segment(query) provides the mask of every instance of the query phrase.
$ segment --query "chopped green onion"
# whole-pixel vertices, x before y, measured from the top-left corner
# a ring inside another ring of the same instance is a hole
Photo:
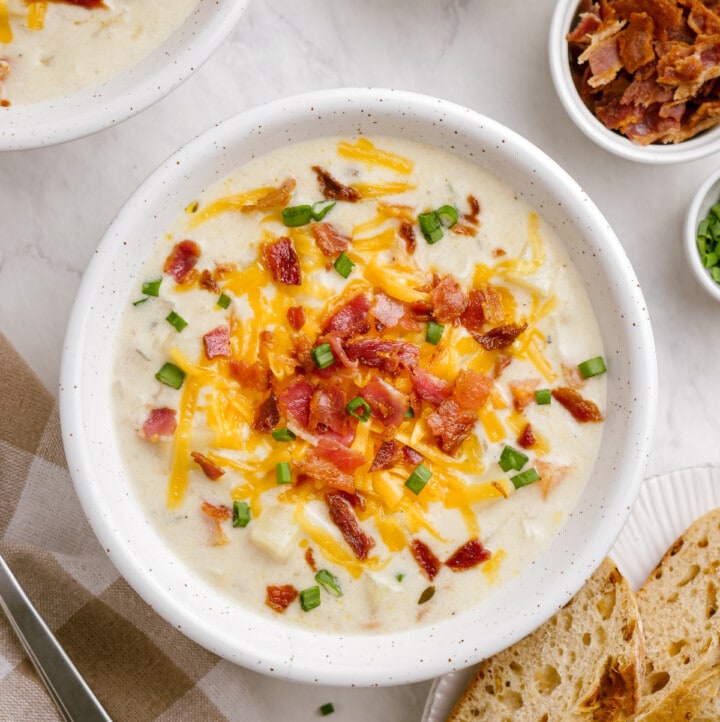
[[[516,489],[520,489],[522,487],[530,484],[538,480],[540,477],[538,473],[534,468],[531,468],[509,478]]]
[[[605,373],[607,370],[605,363],[602,357],[598,356],[578,364],[578,368],[583,378],[587,379],[588,378]]]
[[[150,297],[146,296],[133,302],[133,306],[137,306],[142,304],[148,301],[149,298]]]
[[[336,361],[329,343],[323,343],[311,349],[311,356],[314,362],[319,369],[327,368]]]
[[[291,441],[296,439],[296,434],[287,428],[281,428],[279,429],[274,429],[271,433],[272,437],[277,441]]]
[[[698,225],[696,237],[697,247],[702,266],[707,269],[709,274],[713,281],[720,284],[720,202],[713,205]]]
[[[404,418],[413,418],[416,416],[412,407],[408,407],[406,411],[404,413]]]
[[[181,387],[185,376],[185,372],[174,364],[168,362],[164,364],[156,374],[156,378],[163,383],[173,388],[178,389]]]
[[[330,200],[317,201],[312,206],[312,218],[316,221],[322,221],[329,211],[336,205],[336,201]]]
[[[244,501],[234,501],[233,506],[233,512],[232,523],[233,527],[246,527],[251,519],[251,513],[249,505]]]
[[[223,309],[227,309],[230,304],[232,299],[228,295],[221,293],[217,300],[217,305]]]
[[[326,703],[320,706],[319,711],[322,716],[327,716],[335,712],[334,705],[331,703]]]
[[[502,451],[498,462],[502,470],[506,472],[512,470],[520,471],[527,462],[529,457],[521,452],[511,447],[506,445]]]
[[[159,297],[159,291],[162,281],[162,277],[153,281],[142,283],[142,293],[149,296]]]
[[[535,397],[537,405],[546,405],[551,403],[552,396],[550,389],[539,389],[535,391]]]
[[[720,283],[720,267],[713,267],[711,270],[711,276],[716,283]]]
[[[434,211],[428,213],[418,214],[418,222],[423,235],[428,244],[433,244],[438,241],[443,237],[443,231],[440,219]]]
[[[453,227],[458,221],[459,214],[456,207],[449,205],[443,205],[435,211],[441,222],[444,227],[449,228]]]
[[[425,340],[430,343],[434,345],[438,344],[443,334],[444,326],[433,321],[429,321],[427,325],[426,334]]]
[[[171,311],[169,315],[166,317],[166,321],[172,325],[179,333],[189,324],[183,318],[174,311]]]
[[[432,471],[421,463],[414,470],[405,482],[405,486],[417,495],[421,492],[432,476]]]
[[[276,465],[276,478],[277,484],[285,484],[291,482],[291,470],[289,462],[278,462]]]
[[[296,227],[305,225],[311,221],[313,217],[313,210],[311,205],[298,205],[284,208],[281,213],[284,225],[288,227]]]
[[[418,605],[424,604],[428,601],[434,596],[435,592],[435,586],[429,586],[422,592],[418,600]]]
[[[343,251],[341,253],[333,264],[336,271],[344,278],[348,278],[355,264]]]
[[[197,212],[197,211],[199,207],[199,202],[197,201],[193,201],[187,206],[186,206],[185,210],[186,212],[191,214]]]
[[[300,603],[303,611],[307,612],[319,606],[321,602],[320,597],[320,586],[312,586],[300,592]]]
[[[399,573],[396,575],[396,579],[398,582],[402,582],[405,577],[405,574],[403,573]]]
[[[358,396],[353,399],[346,405],[346,409],[349,414],[362,421],[366,421],[369,420],[371,413],[371,409],[368,403],[362,398]]]
[[[320,569],[315,576],[315,580],[321,584],[327,591],[335,596],[342,596],[342,592],[337,578],[332,573],[325,569]]]

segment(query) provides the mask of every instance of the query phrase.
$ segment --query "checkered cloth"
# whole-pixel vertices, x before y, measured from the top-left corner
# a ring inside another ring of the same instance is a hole
[[[121,578],[100,547],[78,503],[64,459],[56,402],[0,333],[0,520],[0,550],[27,594],[114,720],[254,720],[267,719],[255,701],[258,675],[219,659],[182,635],[154,613]],[[5,617],[0,612],[0,721],[51,720],[60,718]]]

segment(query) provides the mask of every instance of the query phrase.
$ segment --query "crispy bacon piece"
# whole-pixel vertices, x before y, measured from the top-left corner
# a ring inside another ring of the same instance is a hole
[[[343,368],[356,369],[358,364],[357,361],[352,360],[348,357],[342,344],[343,340],[335,333],[331,333],[324,336],[325,341],[330,344],[331,350],[336,360]]]
[[[402,422],[409,403],[408,397],[403,393],[378,376],[373,376],[362,390],[361,395],[370,407],[372,416],[380,420],[385,426],[383,437],[386,441],[393,438]]]
[[[339,529],[343,537],[353,551],[356,557],[362,561],[366,560],[370,549],[375,546],[375,541],[364,532],[350,506],[343,496],[330,492],[325,498],[329,509],[330,517]]]
[[[199,465],[206,477],[212,481],[215,481],[221,477],[225,472],[221,467],[200,452],[193,451],[190,455],[195,462]]]
[[[422,399],[435,405],[439,405],[449,398],[452,392],[452,388],[450,383],[438,377],[419,366],[411,368],[410,376],[413,387],[420,397]]]
[[[411,368],[418,366],[420,354],[419,347],[412,343],[391,339],[364,339],[357,341],[350,341],[344,345],[347,356],[353,361],[357,361],[366,366],[377,368],[394,375],[400,367]]]
[[[343,473],[352,474],[359,468],[365,464],[367,460],[363,454],[348,447],[332,439],[322,438],[318,443],[311,451],[320,458],[326,459],[334,464],[335,467]]]
[[[339,231],[331,224],[327,222],[319,222],[312,225],[311,229],[317,246],[325,256],[332,258],[337,256],[348,248],[351,239]]]
[[[305,311],[303,306],[293,306],[287,309],[287,317],[291,327],[293,330],[298,331],[302,328],[305,323],[306,318]]]
[[[346,401],[343,390],[331,384],[324,386],[316,386],[310,399],[309,410],[308,427],[312,432],[323,433],[329,429],[340,435],[345,433],[347,425],[347,416],[345,410]]]
[[[315,561],[314,554],[312,547],[308,547],[305,552],[304,557],[306,562],[310,568],[313,573],[317,572],[317,566]]]
[[[441,404],[437,411],[430,414],[427,418],[427,425],[431,432],[438,440],[439,447],[448,455],[453,455],[473,430],[477,417],[475,413],[462,410],[454,400],[450,399]]]
[[[468,304],[468,300],[457,281],[451,275],[446,275],[435,285],[430,294],[430,300],[433,310],[433,315],[438,322],[443,323],[454,323],[459,319],[465,310]]]
[[[211,360],[218,357],[229,357],[231,353],[229,327],[224,325],[217,328],[207,333],[203,337],[203,343],[206,356]]]
[[[543,498],[546,498],[566,477],[571,468],[566,465],[560,465],[541,459],[535,459],[535,467],[540,477],[537,483],[542,492]]]
[[[352,336],[366,334],[370,329],[369,312],[370,308],[370,300],[362,293],[358,293],[332,313],[321,326],[323,334],[335,333],[340,339],[346,339]]]
[[[527,449],[532,447],[536,443],[536,439],[534,435],[532,427],[530,423],[527,423],[518,437],[517,441],[519,445],[523,448]]]
[[[198,284],[203,288],[209,291],[216,293],[220,293],[220,287],[210,271],[207,269],[203,269],[200,274],[198,281]]]
[[[492,378],[469,369],[462,369],[455,380],[452,396],[462,410],[477,411],[485,405],[494,385]]]
[[[465,221],[474,225],[479,224],[479,219],[478,217],[481,210],[481,206],[479,200],[474,195],[470,194],[467,197],[467,202],[470,209],[469,211],[463,215]]]
[[[287,206],[291,200],[292,194],[296,186],[296,181],[292,178],[288,178],[283,181],[279,187],[271,189],[268,193],[258,199],[255,203],[242,206],[241,212],[248,213],[258,210],[263,211]]]
[[[163,267],[163,271],[173,277],[177,283],[182,283],[188,279],[200,256],[200,249],[197,243],[191,240],[183,240],[175,245],[172,251],[166,260]]]
[[[491,552],[485,548],[478,539],[471,539],[459,548],[445,561],[445,565],[455,572],[464,571],[478,565],[483,562],[487,561],[491,556]]]
[[[414,225],[408,221],[402,221],[399,227],[399,235],[405,242],[406,250],[409,255],[414,254],[417,244]]]
[[[483,334],[473,334],[473,336],[484,349],[491,351],[509,347],[516,339],[527,327],[527,322],[521,324],[513,323],[495,327]]]
[[[577,366],[572,366],[563,362],[561,365],[562,374],[566,386],[576,389],[580,388],[585,385],[586,381],[582,376]]]
[[[275,393],[271,391],[270,393],[257,408],[252,427],[256,431],[263,433],[271,433],[278,424],[280,417],[280,411],[278,399]]]
[[[266,597],[265,604],[276,612],[283,613],[289,606],[293,602],[298,598],[299,592],[293,585],[268,585],[266,588]]]
[[[380,324],[379,330],[396,327],[406,314],[406,306],[401,302],[383,293],[378,291],[375,295],[371,311],[376,320],[376,327]]]
[[[568,387],[559,387],[552,390],[552,396],[556,400],[565,408],[569,411],[576,420],[580,422],[599,422],[603,421],[604,417],[597,406],[593,401],[586,399],[576,390]]]
[[[224,505],[216,505],[204,500],[201,506],[202,512],[208,516],[219,521],[226,521],[232,518],[232,510],[228,507]]]
[[[540,379],[524,379],[508,383],[513,399],[513,403],[515,410],[522,412],[534,399],[535,391],[540,383]]]
[[[279,395],[278,401],[282,411],[286,419],[294,421],[307,430],[310,417],[310,403],[314,390],[313,385],[305,379],[301,378],[293,383]]]
[[[286,237],[281,237],[276,241],[263,247],[263,258],[275,281],[288,285],[301,285],[301,271],[298,257],[291,239]]]
[[[441,566],[441,562],[425,543],[415,537],[410,544],[410,549],[413,557],[429,581],[433,581],[439,571]]]
[[[150,441],[155,442],[163,438],[169,438],[174,434],[177,428],[176,410],[165,407],[151,410],[141,429],[141,436]]]
[[[620,59],[624,67],[628,72],[633,73],[641,67],[654,60],[655,56],[653,45],[654,22],[646,13],[634,13],[630,14],[629,23],[620,33],[618,37],[618,50]]]
[[[493,369],[492,375],[495,380],[500,377],[505,368],[507,368],[512,362],[513,357],[508,354],[499,354],[496,359]]]
[[[320,443],[308,451],[298,465],[298,472],[318,482],[323,486],[345,492],[352,495],[355,491],[354,471],[367,460],[357,452],[337,444],[333,446]]]
[[[312,170],[316,173],[321,192],[324,198],[354,203],[361,199],[361,194],[355,189],[349,186],[344,185],[335,179],[330,173],[318,166],[312,166]]]
[[[423,455],[421,454],[411,447],[407,445],[405,445],[402,450],[404,456],[407,462],[412,465],[415,466],[423,461]]]
[[[592,88],[597,88],[608,84],[614,79],[622,68],[619,52],[618,35],[626,23],[619,20],[614,22],[604,22],[595,34],[591,36],[589,45],[578,57],[578,63],[588,62],[591,71],[587,81],[588,85]]]
[[[482,331],[485,323],[484,303],[484,294],[481,290],[474,289],[468,294],[467,305],[460,318],[462,324],[470,333],[478,333]]]
[[[269,369],[258,361],[251,364],[243,360],[231,359],[229,362],[229,370],[231,375],[235,379],[245,388],[261,391],[266,391],[270,386],[270,381],[271,373]]]
[[[388,441],[383,441],[380,446],[369,470],[371,472],[379,470],[386,470],[391,468],[397,464],[403,457],[403,445],[398,441],[393,439]]]
[[[53,2],[64,2],[64,3],[76,5],[84,7],[88,9],[103,8],[107,8],[107,5],[101,0],[50,0]]]

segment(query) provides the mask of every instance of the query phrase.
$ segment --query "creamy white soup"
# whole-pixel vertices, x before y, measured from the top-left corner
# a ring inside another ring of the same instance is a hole
[[[600,335],[583,284],[551,227],[507,186],[474,163],[436,149],[396,138],[326,138],[285,147],[248,163],[189,202],[165,237],[158,239],[129,297],[117,342],[114,389],[116,423],[124,460],[147,514],[177,556],[241,605],[291,622],[337,632],[388,631],[439,620],[478,602],[518,573],[545,548],[564,521],[590,478],[602,434],[606,379]]]
[[[0,105],[25,105],[68,95],[81,89],[98,85],[142,59],[165,40],[190,14],[200,0],[0,0]]]

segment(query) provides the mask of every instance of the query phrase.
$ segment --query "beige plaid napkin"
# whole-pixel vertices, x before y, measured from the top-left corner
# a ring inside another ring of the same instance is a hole
[[[0,550],[29,596],[114,720],[258,720],[264,717],[254,705],[251,687],[257,676],[218,658],[187,639],[154,613],[124,581],[102,551],[81,510],[68,473],[62,449],[57,404],[0,333],[0,536]],[[60,718],[4,616],[0,612],[0,720],[51,720]]]

